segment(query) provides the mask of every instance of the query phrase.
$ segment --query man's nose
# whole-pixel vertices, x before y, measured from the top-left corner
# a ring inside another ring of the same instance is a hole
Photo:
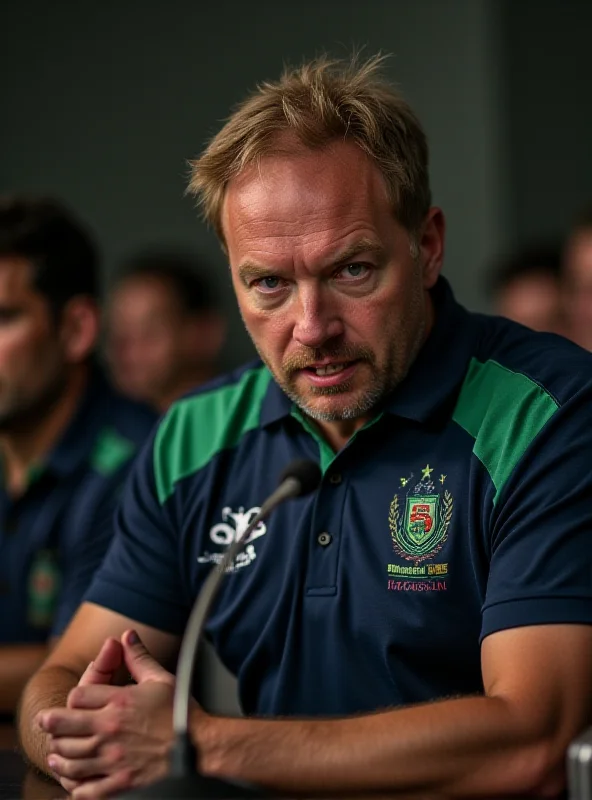
[[[298,343],[311,348],[319,348],[328,341],[342,335],[344,327],[336,304],[319,289],[300,292],[298,305],[296,311],[297,316],[293,331],[293,337]]]

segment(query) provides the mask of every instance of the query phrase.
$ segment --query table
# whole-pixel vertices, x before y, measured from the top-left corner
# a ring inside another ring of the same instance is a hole
[[[43,777],[28,767],[18,750],[18,741],[15,726],[3,721],[0,725],[0,800],[58,800],[62,798],[67,798],[67,793],[58,784]]]
[[[63,798],[67,798],[67,794],[62,787],[53,781],[44,778],[28,767],[19,753],[16,749],[1,749],[0,754],[0,800],[59,800]]]

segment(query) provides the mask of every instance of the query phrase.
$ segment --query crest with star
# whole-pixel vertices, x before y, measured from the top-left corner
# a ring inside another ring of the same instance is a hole
[[[416,566],[426,560],[434,557],[446,541],[454,504],[452,495],[447,488],[441,494],[445,481],[438,479],[441,485],[437,488],[431,476],[435,469],[426,464],[421,470],[421,478],[402,496],[401,501],[396,493],[389,508],[389,525],[394,550],[401,558],[414,561]],[[409,483],[409,478],[400,478],[401,488],[405,488]]]

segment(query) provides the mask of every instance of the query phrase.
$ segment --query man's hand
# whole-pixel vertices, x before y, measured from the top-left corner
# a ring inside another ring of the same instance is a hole
[[[105,640],[96,658],[89,663],[85,671],[78,682],[78,686],[93,685],[108,685],[112,683],[117,672],[124,664],[123,646],[120,640],[110,637]],[[54,776],[71,796],[79,785],[81,781],[76,781],[63,777],[54,772]],[[49,753],[53,752],[52,745],[52,737],[49,736]],[[72,707],[68,698],[67,707]]]
[[[165,774],[168,764],[168,753],[173,738],[172,725],[172,707],[175,677],[162,668],[151,656],[133,631],[126,631],[120,643],[108,639],[97,658],[86,670],[78,686],[69,693],[67,707],[41,712],[38,718],[41,728],[51,736],[49,766],[76,800],[112,794],[130,787],[149,783]],[[121,663],[120,657],[138,685],[121,687],[108,685],[114,673]]]

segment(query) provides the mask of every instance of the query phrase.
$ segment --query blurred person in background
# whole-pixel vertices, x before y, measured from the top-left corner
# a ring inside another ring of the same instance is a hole
[[[96,367],[93,356],[99,331],[97,253],[85,229],[60,204],[49,198],[13,196],[0,199],[0,703],[0,714],[12,714],[24,683],[47,654],[49,646],[68,623],[103,556],[112,534],[111,518],[125,473],[138,447],[147,438],[156,417],[150,409],[115,394]]]
[[[154,252],[132,258],[124,267],[109,294],[106,333],[106,356],[115,383],[122,392],[133,398],[147,402],[161,412],[165,411],[173,401],[191,389],[214,377],[218,370],[218,359],[224,342],[226,326],[217,304],[212,286],[205,278],[197,260],[189,256],[163,252]]]
[[[566,332],[563,312],[561,282],[561,253],[559,247],[541,245],[526,248],[500,261],[493,270],[490,284],[493,297],[494,313],[524,325],[536,331],[562,333]]]
[[[568,335],[581,346],[592,351],[592,207],[577,218],[567,237],[563,253],[563,265],[565,280],[565,304],[568,327]]]

